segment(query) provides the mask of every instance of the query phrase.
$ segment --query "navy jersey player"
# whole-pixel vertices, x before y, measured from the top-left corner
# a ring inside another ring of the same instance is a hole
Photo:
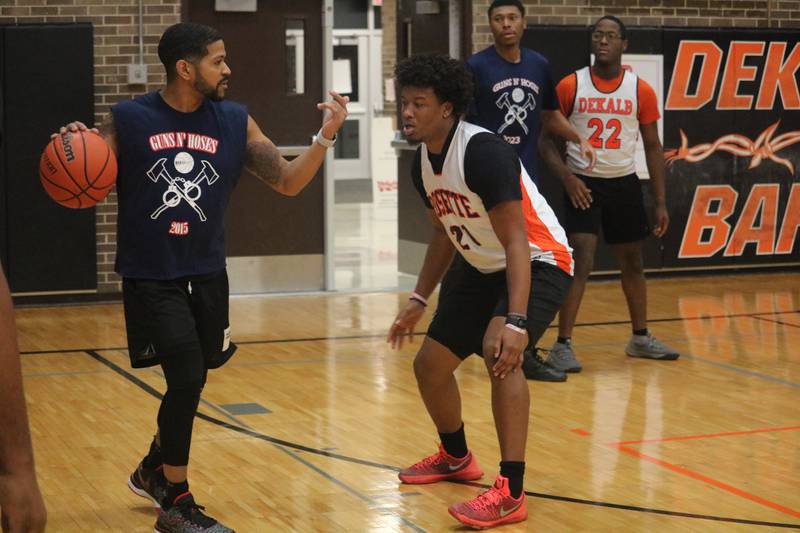
[[[511,147],[490,131],[459,119],[471,99],[471,79],[463,63],[445,56],[415,56],[396,65],[396,79],[401,91],[403,131],[408,139],[422,143],[415,157],[411,176],[428,210],[434,230],[414,292],[389,329],[388,341],[400,346],[421,317],[428,299],[456,254],[463,258],[449,271],[441,286],[437,310],[413,365],[421,396],[441,438],[440,451],[399,472],[404,483],[430,483],[445,480],[473,480],[483,476],[475,457],[468,447],[461,415],[460,395],[454,373],[464,359],[474,353],[482,354],[491,380],[492,406],[501,451],[500,473],[491,489],[469,501],[451,506],[449,512],[462,523],[480,529],[527,519],[523,483],[529,410],[529,389],[521,370],[524,348],[539,339],[555,315],[568,290],[572,273],[572,257],[565,233]]]
[[[488,8],[488,16],[494,44],[466,59],[473,77],[474,87],[474,101],[468,112],[467,120],[496,133],[514,148],[529,176],[538,185],[537,149],[539,133],[544,127],[552,136],[574,142],[588,161],[594,161],[593,148],[558,111],[559,105],[548,61],[544,56],[520,45],[525,27],[525,8],[519,0],[494,0]],[[563,381],[568,378],[563,371],[545,362],[532,349],[525,352],[524,373],[530,379],[545,381]]]
[[[182,22],[167,29],[159,41],[158,54],[166,69],[167,84],[163,89],[115,105],[99,129],[118,157],[118,237],[116,270],[123,278],[124,307],[130,359],[134,368],[160,364],[168,386],[157,414],[157,431],[149,451],[128,480],[130,489],[162,507],[154,529],[163,533],[224,533],[232,530],[202,512],[188,488],[187,471],[193,422],[208,370],[223,365],[234,352],[228,319],[228,281],[225,264],[223,216],[233,189],[243,167],[282,194],[295,195],[314,177],[347,114],[347,98],[331,92],[332,99],[317,106],[323,113],[322,126],[313,144],[302,154],[288,163],[241,104],[224,100],[231,74],[222,37],[214,28]],[[61,128],[60,133],[86,127],[78,122]]]
[[[467,65],[473,75],[474,91],[474,101],[468,112],[467,120],[496,133],[513,146],[530,177],[538,184],[537,155],[538,135],[542,126],[560,138],[576,143],[587,159],[593,160],[593,148],[559,112],[559,104],[548,61],[544,56],[520,45],[525,26],[525,8],[519,0],[494,0],[488,8],[488,17],[494,41],[492,45],[468,58]]]

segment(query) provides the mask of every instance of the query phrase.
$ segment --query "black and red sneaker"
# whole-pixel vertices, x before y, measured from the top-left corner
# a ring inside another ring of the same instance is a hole
[[[163,473],[163,467],[152,469],[145,467],[142,461],[128,479],[128,487],[136,494],[152,501],[155,508],[161,508],[162,502],[166,495],[167,485],[167,481]]]

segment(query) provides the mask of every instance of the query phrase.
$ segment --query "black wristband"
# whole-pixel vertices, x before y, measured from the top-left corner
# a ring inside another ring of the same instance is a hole
[[[506,316],[505,324],[509,324],[522,329],[526,329],[527,325],[527,317],[518,314],[510,313]]]

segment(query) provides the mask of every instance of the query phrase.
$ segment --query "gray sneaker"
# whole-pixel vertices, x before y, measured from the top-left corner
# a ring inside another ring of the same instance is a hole
[[[565,343],[555,342],[549,353],[548,360],[549,364],[558,369],[568,373],[577,373],[581,371],[582,367],[576,357],[569,340]]]
[[[680,356],[679,352],[656,339],[651,333],[645,336],[635,335],[632,336],[625,349],[626,354],[631,357],[652,359],[659,360],[676,360]]]

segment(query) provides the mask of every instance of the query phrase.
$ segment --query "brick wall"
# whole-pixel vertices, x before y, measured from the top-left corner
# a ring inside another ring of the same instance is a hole
[[[165,29],[180,20],[180,0],[143,0],[144,61],[148,66],[148,85],[127,85],[127,64],[138,62],[139,44],[138,0],[0,0],[0,24],[17,23],[40,23],[91,22],[94,27],[95,120],[99,123],[113,103],[138,95],[163,85],[165,80],[162,67],[157,56],[158,40]],[[98,205],[96,218],[97,230],[98,292],[118,292],[120,288],[119,278],[113,271],[116,242],[116,194],[112,193],[104,202]]]
[[[603,1],[587,0],[523,0],[527,14],[527,24],[570,25],[589,25],[602,15],[609,14],[618,16],[629,26],[753,27],[762,28],[800,28],[800,0],[607,0]],[[487,10],[492,0],[473,0],[473,52],[481,50],[493,42],[487,19]]]

